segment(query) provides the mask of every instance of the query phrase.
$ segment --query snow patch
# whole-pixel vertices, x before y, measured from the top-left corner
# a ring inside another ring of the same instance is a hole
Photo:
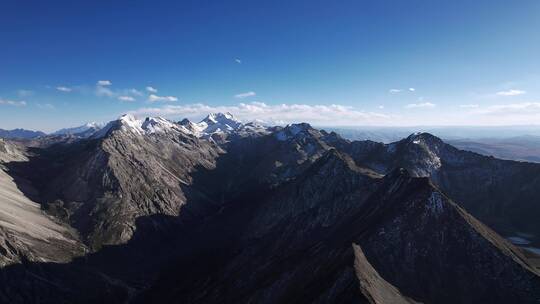
[[[443,198],[441,194],[437,192],[432,192],[431,196],[430,196],[426,205],[428,209],[428,211],[432,214],[438,215],[442,213],[444,211],[443,202]]]
[[[513,244],[516,245],[526,245],[531,243],[530,241],[524,238],[516,236],[506,238]]]

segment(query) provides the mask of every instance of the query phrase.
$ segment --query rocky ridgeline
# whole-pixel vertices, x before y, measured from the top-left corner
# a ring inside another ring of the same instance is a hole
[[[304,123],[280,127],[267,127],[238,121],[230,113],[210,115],[197,124],[186,119],[178,122],[152,117],[140,120],[128,115],[80,135],[73,133],[40,138],[29,147],[17,146],[19,159],[5,159],[0,186],[10,192],[0,198],[1,206],[7,206],[13,196],[31,206],[32,217],[23,217],[30,209],[19,210],[20,220],[3,224],[0,236],[0,255],[7,261],[0,271],[0,301],[16,303],[33,302],[38,298],[46,302],[221,303],[326,303],[331,302],[394,303],[536,303],[540,295],[538,271],[520,251],[474,217],[480,219],[499,232],[516,231],[539,235],[540,202],[535,192],[539,185],[539,165],[500,160],[458,150],[428,133],[415,134],[392,144],[347,140]],[[0,142],[0,155],[9,150],[4,142]]]

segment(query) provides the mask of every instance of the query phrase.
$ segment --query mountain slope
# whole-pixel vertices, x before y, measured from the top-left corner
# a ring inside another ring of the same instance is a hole
[[[469,212],[501,233],[506,235],[521,232],[540,237],[540,226],[537,220],[540,215],[540,201],[536,190],[540,185],[540,165],[531,163],[509,161],[501,160],[458,149],[427,133],[417,133],[395,143],[385,144],[366,141],[350,142],[342,140],[330,143],[346,151],[360,165],[368,167],[382,174],[389,172],[394,168],[401,167],[406,168],[412,175],[430,177],[437,186],[455,200]]]
[[[367,227],[362,236],[357,240],[369,261],[385,279],[407,296],[426,303],[534,303],[540,295],[540,277],[518,250],[456,205],[429,183],[426,178],[412,178],[404,171],[394,172],[387,177],[381,189],[384,193],[381,200],[372,201],[366,206],[370,211],[364,211],[364,218],[367,214],[370,218],[357,224]]]
[[[355,256],[351,243],[359,244],[379,277],[395,287],[401,300],[410,301],[408,297],[427,303],[476,303],[485,299],[492,303],[507,303],[512,300],[533,304],[540,289],[539,277],[515,248],[507,243],[446,198],[425,179],[412,177],[404,170],[394,172],[383,179],[371,171],[357,167],[345,156],[331,149],[299,177],[265,194],[265,199],[249,196],[212,218],[208,227],[198,234],[204,245],[193,253],[178,260],[141,298],[141,302],[202,303],[236,302],[287,303],[365,302],[372,298],[374,290],[363,290],[364,294],[359,293],[360,282],[376,284],[368,268],[356,269],[363,272],[355,274],[354,265]],[[224,242],[216,241],[215,235],[220,232]],[[222,227],[228,227],[229,231],[224,235]]]
[[[154,214],[178,215],[182,205],[186,202],[185,192],[197,192],[188,187],[191,181],[189,173],[200,168],[210,168],[220,151],[218,147],[208,142],[201,142],[196,138],[173,129],[164,129],[156,133],[158,126],[139,122],[130,117],[123,117],[112,122],[94,135],[92,139],[65,145],[54,145],[41,151],[31,162],[14,169],[28,176],[39,189],[42,203],[50,213],[62,218],[76,228],[93,248],[98,248],[104,244],[114,244],[126,242],[131,238],[135,228],[134,224],[137,217]]]
[[[353,245],[355,260],[355,271],[359,280],[362,293],[364,294],[371,304],[407,304],[418,303],[407,298],[401,294],[399,290],[383,279],[373,266],[369,263],[362,250],[358,245],[354,244]]]
[[[55,221],[40,209],[40,205],[26,197],[19,189],[22,185],[28,189],[32,188],[29,183],[24,184],[19,180],[17,185],[13,177],[9,175],[5,166],[14,161],[28,161],[21,148],[0,140],[0,267],[19,262],[24,260],[45,262],[50,261],[65,262],[69,261],[75,256],[84,254],[86,250],[73,230]]]

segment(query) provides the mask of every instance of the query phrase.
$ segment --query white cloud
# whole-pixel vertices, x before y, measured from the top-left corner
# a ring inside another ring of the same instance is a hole
[[[147,91],[152,93],[156,93],[159,91],[153,87],[149,86],[147,86],[146,89]]]
[[[384,109],[385,108],[384,105],[379,105],[378,108],[380,109]]]
[[[434,108],[436,105],[432,103],[428,102],[425,102],[421,103],[414,103],[406,105],[405,108]]]
[[[127,92],[127,94],[129,94],[137,96],[141,96],[144,94],[140,91],[135,89],[129,89]]]
[[[504,91],[500,91],[496,93],[496,95],[501,96],[515,96],[522,95],[526,93],[526,91],[513,89],[509,89],[511,90]]]
[[[141,115],[164,116],[178,119],[186,117],[192,119],[199,119],[212,112],[230,112],[238,118],[244,121],[257,121],[270,124],[281,124],[299,122],[307,122],[317,125],[325,125],[329,126],[334,125],[378,125],[392,122],[392,116],[380,113],[369,112],[361,111],[351,107],[333,104],[329,105],[286,104],[270,105],[260,102],[252,102],[250,103],[242,103],[231,106],[213,106],[202,104],[178,105],[168,105],[161,107],[155,107],[143,108],[130,112],[135,115]]]
[[[243,63],[242,62],[239,58],[235,58],[235,62],[239,64]]]
[[[26,101],[18,101],[10,100],[0,99],[0,105],[18,106],[25,106],[27,105]]]
[[[99,96],[114,97],[116,94],[110,88],[103,86],[98,85],[97,87],[96,85],[96,95]]]
[[[108,86],[112,85],[112,82],[108,80],[99,80],[97,83],[98,86]]]
[[[415,92],[416,89],[411,87],[412,88],[407,89],[411,92]]]
[[[46,109],[51,110],[55,109],[55,106],[49,103],[41,104],[42,103],[37,103],[36,106],[41,109]]]
[[[58,89],[56,90],[63,92],[71,92],[72,90],[73,89],[65,86],[59,86],[55,88]]]
[[[391,89],[390,88],[389,93],[394,94],[400,93],[402,90],[400,89]]]
[[[477,104],[463,104],[458,106],[461,108],[477,108],[480,106]]]
[[[174,96],[158,96],[154,94],[152,94],[148,96],[148,101],[153,102],[157,102],[161,101],[168,102],[173,102],[178,101],[178,98]]]
[[[237,98],[242,99],[244,98],[256,96],[256,93],[252,91],[248,91],[250,92],[240,93],[235,95],[234,97]]]
[[[143,92],[133,88],[131,89],[123,89],[113,90],[111,87],[99,85],[96,85],[95,90],[95,94],[100,97],[104,97],[115,98],[122,101],[134,101],[136,97],[143,96]]]
[[[122,96],[118,96],[118,100],[126,102],[130,102],[135,101],[135,98],[131,96],[128,96],[124,95]]]

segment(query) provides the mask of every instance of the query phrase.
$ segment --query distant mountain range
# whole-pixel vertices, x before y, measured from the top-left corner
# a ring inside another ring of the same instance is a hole
[[[507,127],[381,127],[373,127],[323,128],[327,130],[333,131],[350,140],[368,140],[385,143],[397,141],[419,130],[437,135],[460,149],[474,152],[488,156],[492,156],[503,159],[536,162],[540,162],[540,128],[533,126],[509,126]],[[70,140],[89,137],[107,125],[102,123],[90,122],[77,127],[66,128],[58,130],[49,134],[39,131],[34,131],[22,129],[8,130],[0,130],[0,138],[27,140],[31,140],[41,137],[48,137],[48,140],[40,140],[40,144],[57,141],[57,137],[61,137],[65,140]],[[227,119],[231,117],[231,113],[217,114],[225,117],[208,117],[197,124],[187,120],[177,122],[193,134],[201,135],[215,133],[223,128],[225,130],[233,128],[239,123]],[[245,128],[257,128],[262,131],[262,124],[248,123]],[[146,122],[150,125],[164,123],[157,120],[167,121],[162,118],[151,118],[155,121]],[[217,119],[225,119],[222,124],[208,124],[208,122]]]
[[[12,139],[16,138],[25,139],[33,139],[41,136],[45,136],[47,134],[45,133],[40,131],[36,131],[21,129],[16,129],[8,130],[0,129],[0,138]]]
[[[540,164],[502,160],[459,149],[428,133],[413,133],[391,143],[346,139],[337,133],[317,129],[305,123],[271,127],[237,121],[231,113],[214,113],[197,123],[185,119],[177,122],[157,117],[139,119],[127,114],[80,137],[71,131],[24,141],[0,140],[0,303],[499,303],[537,303],[540,298],[540,256],[534,252],[540,247]]]
[[[470,151],[485,155],[492,156],[503,159],[515,160],[533,162],[540,162],[540,136],[536,136],[524,135],[525,136],[520,136],[504,138],[485,138],[453,140],[448,140],[449,143],[461,149]]]

